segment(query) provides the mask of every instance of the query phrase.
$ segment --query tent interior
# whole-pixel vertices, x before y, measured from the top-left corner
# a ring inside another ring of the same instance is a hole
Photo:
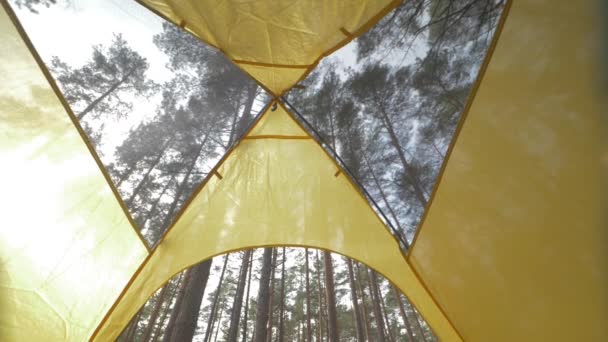
[[[608,48],[599,5],[596,1],[469,0],[223,1],[199,0],[0,0],[0,209],[0,341],[380,341],[608,341],[608,260],[605,174],[608,170],[605,94],[608,77],[600,57]]]

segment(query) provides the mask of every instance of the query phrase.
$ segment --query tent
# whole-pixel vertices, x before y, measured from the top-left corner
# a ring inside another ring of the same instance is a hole
[[[142,0],[144,5],[217,48],[275,96],[274,102],[214,170],[157,245],[149,249],[132,226],[124,204],[62,95],[6,1],[0,14],[0,81],[3,96],[0,108],[0,193],[2,216],[0,232],[0,339],[4,341],[113,341],[148,297],[178,271],[209,257],[248,247],[289,245],[327,249],[357,259],[383,274],[407,295],[442,341],[608,341],[608,258],[606,254],[605,179],[606,168],[605,125],[596,80],[600,27],[593,1],[509,1],[493,44],[432,197],[419,232],[407,254],[364,198],[348,175],[296,120],[280,96],[312,70],[319,60],[374,25],[400,1],[318,1],[278,2]],[[253,223],[257,234],[247,233]],[[293,163],[295,157],[307,163]]]

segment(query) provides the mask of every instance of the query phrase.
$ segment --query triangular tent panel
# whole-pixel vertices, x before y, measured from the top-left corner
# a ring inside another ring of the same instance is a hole
[[[0,82],[2,89],[0,100],[0,202],[2,220],[0,226],[0,341],[86,341],[148,252],[136,233],[79,133],[5,11],[0,10]]]
[[[514,1],[497,46],[448,163],[427,217],[411,250],[410,260],[465,341],[608,341],[608,268],[606,210],[606,170],[605,119],[596,95],[596,59],[599,55],[601,25],[595,18],[593,1]]]
[[[436,306],[405,260],[398,243],[347,177],[316,141],[298,126],[282,106],[278,105],[275,110],[268,109],[256,125],[217,169],[214,177],[210,178],[151,255],[105,321],[94,340],[103,341],[115,339],[138,310],[155,291],[176,273],[207,258],[233,250],[274,245],[306,246],[334,251],[366,263],[404,290],[443,341],[459,341],[458,336]]]
[[[308,67],[274,67],[245,63],[236,63],[240,68],[274,94],[279,95],[290,88],[308,73]]]
[[[139,2],[192,33],[204,41],[218,48],[239,65],[252,63],[269,70],[249,73],[276,95],[281,94],[295,84],[301,76],[311,70],[319,59],[368,29],[389,11],[402,2],[398,0],[377,0],[319,1],[192,1],[160,0],[138,0]],[[299,69],[281,68],[299,66]],[[296,72],[300,72],[300,76],[293,78]]]

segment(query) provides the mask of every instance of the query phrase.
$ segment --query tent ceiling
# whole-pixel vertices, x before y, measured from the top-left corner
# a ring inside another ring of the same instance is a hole
[[[435,305],[403,256],[397,241],[343,172],[337,173],[340,169],[317,142],[297,124],[283,106],[279,105],[274,112],[270,107],[240,143],[217,168],[216,176],[210,178],[169,231],[136,276],[114,310],[110,312],[94,337],[96,341],[114,340],[137,311],[155,291],[176,273],[202,260],[236,249],[280,245],[303,246],[330,250],[364,262],[407,292],[408,297],[443,341],[460,341],[458,335]]]
[[[292,0],[288,1],[243,1],[231,0],[221,1],[205,0],[201,1],[157,0],[138,0],[139,2],[208,43],[218,48],[248,73],[276,95],[282,94],[310,72],[321,58],[365,31],[401,2],[400,0],[360,0],[326,1],[321,0],[305,1]]]
[[[404,260],[395,240],[343,174],[336,176],[336,165],[306,133],[290,123],[288,113],[281,107],[268,113],[217,170],[223,177],[213,177],[199,192],[165,238],[135,271],[147,252],[115,199],[96,163],[28,49],[5,13],[0,13],[1,71],[3,97],[0,145],[3,222],[0,228],[0,304],[0,340],[84,340],[106,313],[95,338],[105,341],[116,335],[146,298],[174,273],[204,258],[242,247],[289,244],[326,248],[362,260],[401,286],[443,341],[571,341],[608,341],[608,270],[605,254],[605,129],[602,108],[595,96],[595,63],[598,28],[593,1],[515,1],[502,36],[478,91],[408,260]],[[260,47],[260,61],[296,65],[297,61]],[[234,59],[255,58],[221,46],[220,33],[202,31]],[[316,62],[313,49],[302,52],[304,64]],[[221,27],[227,23],[199,20],[202,26]],[[194,33],[190,21],[173,13],[174,17]],[[231,14],[247,4],[228,2]],[[158,11],[174,9],[164,2],[155,2]],[[233,43],[230,30],[222,33],[226,43]],[[241,23],[224,12],[230,26]],[[26,177],[29,183],[17,187],[15,181]],[[122,297],[117,295],[134,273]],[[263,18],[265,12],[245,8]],[[315,45],[321,56],[327,47]],[[332,12],[337,17],[349,17],[346,13]],[[286,134],[296,139],[275,139]],[[369,17],[383,11],[380,5]],[[241,35],[239,44],[249,43]]]

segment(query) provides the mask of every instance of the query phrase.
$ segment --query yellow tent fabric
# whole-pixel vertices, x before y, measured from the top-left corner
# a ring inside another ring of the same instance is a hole
[[[344,174],[335,175],[339,168],[325,152],[290,116],[280,104],[275,111],[269,109],[249,133],[217,169],[220,176],[210,178],[151,255],[92,340],[105,341],[116,338],[131,318],[152,294],[172,276],[187,267],[212,256],[243,248],[276,245],[305,246],[330,250],[364,262],[393,282],[404,291],[443,341],[460,341],[459,337],[436,306],[403,257],[398,243]]]
[[[0,9],[0,83],[2,90],[0,97],[0,217],[0,341],[84,341],[90,336],[148,251],[137,236],[82,138],[5,11]]]
[[[307,246],[331,250],[359,260],[376,269],[405,292],[442,341],[608,341],[608,274],[605,221],[606,127],[595,84],[599,23],[593,1],[519,1],[514,2],[503,32],[444,171],[420,231],[406,260],[391,234],[338,166],[281,106],[266,113],[209,178],[156,248],[148,254],[83,140],[53,87],[4,11],[0,15],[0,83],[3,89],[0,98],[0,206],[3,215],[0,230],[0,341],[113,340],[150,295],[175,273],[201,260],[236,249],[274,245]],[[279,3],[224,1],[215,7],[209,2],[145,0],[146,4],[218,47],[260,79],[277,94],[290,87],[305,65],[313,65],[327,50],[344,42],[333,31],[357,34],[394,3],[360,1],[351,16],[335,3],[320,7],[321,1],[289,3],[294,6],[278,12]],[[279,40],[256,36],[259,23],[271,23]],[[313,11],[327,15],[320,25],[306,15]],[[313,26],[318,42],[299,39]],[[282,19],[302,22],[302,26],[285,26]],[[242,13],[256,13],[256,19],[244,18]],[[260,46],[257,52],[249,42],[255,39]],[[196,12],[207,7],[216,11]]]
[[[608,269],[605,178],[607,171],[605,139],[608,135],[605,113],[598,100],[599,92],[606,93],[596,78],[600,53],[601,27],[595,1],[548,1],[514,1],[498,44],[465,122],[409,259],[466,341],[608,341]]]
[[[187,30],[202,40],[219,49],[267,88],[271,93],[278,95],[287,90],[314,68],[319,59],[368,29],[388,12],[399,4],[402,0],[351,0],[333,1],[315,0],[301,1],[297,0],[279,1],[275,0],[263,1],[215,0],[191,1],[169,0],[138,0],[140,3]]]

